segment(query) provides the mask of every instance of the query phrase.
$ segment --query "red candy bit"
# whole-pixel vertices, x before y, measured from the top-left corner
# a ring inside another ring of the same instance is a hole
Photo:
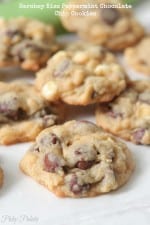
[[[83,170],[89,169],[93,164],[93,161],[86,161],[82,160],[82,161],[77,162],[76,167]]]
[[[141,144],[141,141],[145,133],[146,129],[142,128],[137,130],[133,133],[133,138],[136,144]]]
[[[54,155],[50,153],[49,153],[45,155],[44,160],[44,170],[47,170],[45,171],[54,173],[58,170],[57,169],[61,167],[60,161],[58,160],[57,156]]]

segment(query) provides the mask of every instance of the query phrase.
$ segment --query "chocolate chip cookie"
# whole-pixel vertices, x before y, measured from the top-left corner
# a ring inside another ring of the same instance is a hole
[[[16,82],[10,83],[6,83],[0,82],[0,144],[4,144],[6,145],[13,144],[18,142],[33,141],[39,132],[43,129],[47,127],[51,126],[60,122],[63,117],[64,113],[64,107],[59,103],[50,103],[43,99],[43,97],[34,89],[33,85],[22,82]]]
[[[60,197],[71,197],[75,198],[84,197],[90,197],[106,193],[119,188],[122,185],[127,182],[134,168],[134,162],[131,154],[126,145],[101,129],[94,124],[86,121],[69,121],[63,125],[59,125],[46,129],[37,136],[36,141],[20,162],[20,167],[23,172],[31,177],[55,194]]]
[[[142,26],[137,22],[132,13],[132,11],[126,8],[117,8],[117,6],[112,8],[108,7],[111,5],[122,3],[118,0],[95,0],[94,2],[91,0],[70,0],[66,7],[62,8],[62,14],[61,19],[62,23],[66,29],[72,32],[75,32],[82,38],[93,43],[102,44],[106,46],[110,49],[114,51],[120,51],[124,49],[129,46],[131,46],[137,42],[142,38],[144,34],[144,30]],[[85,14],[88,12],[88,15]]]
[[[3,183],[3,177],[4,179],[3,170],[1,168],[0,166],[0,189]]]
[[[17,18],[15,19],[6,20],[4,19],[0,19],[0,67],[11,66],[17,65],[21,67],[26,70],[36,71],[46,64],[47,60],[58,50],[59,46],[55,41],[54,28],[50,25],[43,24],[42,22],[31,19],[23,18]]]
[[[53,56],[48,62],[47,67],[43,69],[38,72],[35,84],[37,88],[41,91],[43,97],[52,102],[60,99],[61,100],[68,104],[75,105],[86,105],[98,102],[105,102],[109,101],[114,97],[120,94],[120,92],[124,90],[126,86],[126,77],[125,73],[123,69],[116,61],[114,56],[107,50],[102,47],[94,45],[79,46],[75,45],[76,46],[69,47],[64,51],[60,51]]]
[[[132,47],[126,49],[125,54],[125,59],[128,65],[130,66],[137,71],[150,76],[150,36],[146,36],[148,37],[143,38],[136,46]]]
[[[146,81],[139,80],[141,81],[133,81],[129,86],[122,94],[109,104],[101,105],[97,105],[96,116],[97,124],[101,126],[106,130],[126,140],[129,140],[136,144],[150,145],[150,81]]]

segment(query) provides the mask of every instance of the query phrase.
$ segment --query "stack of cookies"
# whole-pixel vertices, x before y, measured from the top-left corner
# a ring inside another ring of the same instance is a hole
[[[150,38],[140,23],[135,19],[132,11],[125,8],[95,8],[96,15],[83,16],[79,11],[84,10],[75,6],[76,13],[72,14],[70,7],[66,7],[63,11],[61,19],[62,23],[66,29],[79,35],[80,40],[64,45],[59,44],[56,40],[53,27],[31,19],[19,18],[8,21],[1,19],[0,24],[1,29],[0,44],[0,66],[19,66],[25,70],[36,71],[36,77],[33,84],[17,81],[10,83],[0,82],[0,143],[5,145],[28,141],[35,141],[23,158],[20,163],[21,170],[54,193],[58,196],[76,198],[94,196],[109,192],[118,188],[127,182],[134,169],[135,165],[132,155],[126,144],[117,139],[114,135],[137,144],[150,145],[150,80],[131,80],[117,58],[116,53],[124,51],[126,60],[135,70],[150,75],[149,48]],[[67,105],[84,107],[95,104],[97,125],[88,121],[80,121],[74,120],[66,122],[67,118]],[[91,2],[86,0],[70,0],[69,5],[85,5]],[[110,5],[115,2],[111,0],[95,0],[96,5],[102,4]]]

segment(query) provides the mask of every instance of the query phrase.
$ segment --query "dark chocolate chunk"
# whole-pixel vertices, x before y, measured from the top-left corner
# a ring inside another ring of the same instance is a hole
[[[120,17],[120,14],[118,10],[114,8],[104,8],[100,9],[100,11],[101,17],[106,24],[111,25],[115,24]]]
[[[90,189],[91,185],[89,184],[84,184],[82,185],[78,184],[78,180],[76,175],[74,174],[72,177],[71,181],[70,182],[70,190],[75,194],[80,194],[82,192],[88,191]]]
[[[76,167],[83,170],[89,169],[93,164],[93,161],[86,161],[82,160],[82,161],[77,162]]]
[[[133,133],[133,138],[136,144],[141,144],[141,141],[145,133],[146,129],[142,128],[141,128],[137,130]]]
[[[46,170],[48,172],[52,172],[52,173],[56,172],[57,168],[60,167],[59,161],[58,161],[56,157],[49,154],[46,154],[44,158],[44,170]]]

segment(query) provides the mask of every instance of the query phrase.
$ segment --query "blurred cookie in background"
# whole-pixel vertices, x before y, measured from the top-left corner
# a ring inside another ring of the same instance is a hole
[[[136,45],[132,47],[126,49],[125,52],[125,59],[128,65],[131,66],[132,69],[142,73],[146,75],[150,76],[150,35],[144,38]]]
[[[84,0],[71,0],[67,3],[73,6],[71,7],[67,7],[62,9],[62,14],[61,19],[62,23],[67,30],[71,32],[76,32],[79,36],[85,40],[92,42],[92,43],[101,44],[105,46],[114,51],[121,51],[128,47],[133,45],[139,41],[143,37],[144,33],[144,28],[140,24],[135,18],[131,10],[127,8],[117,8],[117,3],[118,4],[124,4],[120,1],[108,0],[98,0],[94,1]],[[80,7],[78,6],[87,6],[89,5],[95,5],[98,7]],[[113,4],[116,4],[116,8],[108,6]],[[74,9],[73,7],[74,4]]]
[[[140,81],[135,81],[131,82],[127,89],[118,97],[108,104],[101,104],[97,105],[96,114],[96,121],[98,125],[102,127],[106,130],[126,140],[128,140],[136,144],[150,145],[150,81],[142,80],[138,80]]]
[[[58,100],[61,100],[66,103],[72,105],[87,105],[99,102],[107,102],[111,100],[116,96],[117,96],[126,88],[127,78],[126,74],[124,70],[118,63],[114,55],[107,50],[103,47],[97,45],[76,43],[70,45],[64,51],[60,51],[53,56],[47,63],[47,67],[42,69],[37,73],[36,78],[35,85],[41,93],[44,98],[51,102],[54,102]]]
[[[40,131],[47,127],[60,123],[64,117],[64,106],[60,103],[50,103],[43,99],[39,92],[35,90],[34,86],[25,82],[15,81],[16,82],[8,83],[0,82],[0,144],[8,145],[17,143],[22,142],[33,141]]]
[[[60,47],[58,43],[56,42],[54,29],[52,25],[48,25],[41,22],[33,19],[29,19],[21,17],[21,18],[6,20],[1,18],[0,21],[0,67],[15,66],[19,66],[26,70],[36,71],[45,65],[47,61]]]

